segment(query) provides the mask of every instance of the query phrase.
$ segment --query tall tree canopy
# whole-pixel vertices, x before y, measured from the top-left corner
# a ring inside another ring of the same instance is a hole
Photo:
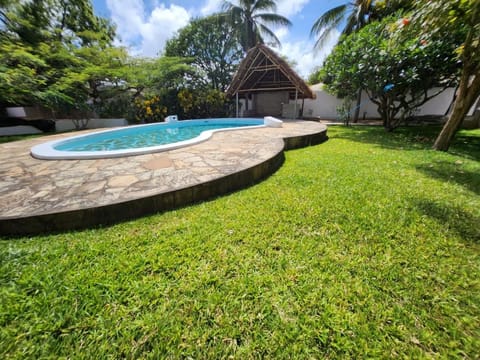
[[[108,20],[95,15],[90,0],[38,0],[34,1],[14,1],[0,7],[3,16],[0,17],[5,27],[2,31],[3,35],[8,35],[18,39],[25,44],[34,45],[42,42],[55,40],[79,46],[87,46],[93,42],[106,44],[110,44],[115,35],[115,28]]]
[[[223,8],[230,24],[235,29],[240,42],[245,52],[252,48],[258,43],[263,43],[270,40],[274,46],[280,47],[279,40],[270,27],[273,26],[291,26],[291,22],[286,18],[276,13],[277,8],[275,0],[240,0],[236,3],[229,1],[224,1]]]
[[[115,32],[114,26],[107,20],[94,15],[90,0],[38,0],[36,1],[16,1],[0,3],[0,21],[4,24],[0,29],[0,78],[2,82],[0,89],[0,102],[6,104],[38,104],[50,107],[78,104],[83,104],[88,97],[95,97],[100,82],[113,80],[115,70],[126,56],[125,49],[114,49],[111,45]]]
[[[239,63],[243,57],[243,51],[230,24],[226,22],[224,17],[219,15],[215,15],[204,18],[194,19],[189,25],[180,30],[176,36],[168,41],[165,48],[165,55],[169,56],[189,58],[193,67],[198,71],[193,80],[196,87],[204,87],[224,91],[230,83],[233,75]]]

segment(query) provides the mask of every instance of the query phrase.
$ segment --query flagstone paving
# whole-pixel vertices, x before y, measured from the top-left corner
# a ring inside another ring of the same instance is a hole
[[[326,140],[326,126],[317,122],[305,121],[286,121],[281,128],[267,128],[247,129],[215,133],[209,140],[192,146],[158,153],[109,159],[81,160],[38,160],[30,155],[30,147],[43,142],[73,135],[64,134],[0,144],[0,234],[18,235],[60,231],[109,224],[155,212],[170,209],[230,192],[257,182],[274,172],[284,162],[283,150],[321,143]]]

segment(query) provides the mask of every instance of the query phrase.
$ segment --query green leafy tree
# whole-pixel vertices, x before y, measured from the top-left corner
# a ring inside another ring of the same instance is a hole
[[[27,103],[32,99],[40,100],[40,92],[45,82],[44,78],[37,75],[47,66],[44,60],[32,52],[31,48],[4,41],[0,41],[0,105],[20,103],[20,104]]]
[[[400,43],[395,36],[397,27],[405,26],[405,19],[401,19],[392,23],[395,18],[387,18],[379,22],[375,22],[366,26],[361,30],[344,38],[336,47],[332,53],[327,59],[322,70],[327,89],[340,97],[353,98],[359,88],[364,89],[371,101],[377,105],[379,113],[382,117],[385,129],[390,131],[407,120],[414,110],[448,87],[452,86],[456,79],[455,75],[457,66],[452,50],[455,45],[457,32],[437,38],[433,38],[428,42],[422,42],[416,37],[405,39]],[[428,91],[434,87],[440,87],[439,91],[435,93]]]
[[[186,62],[184,58],[170,57],[151,58],[129,57],[118,69],[118,77],[112,77],[108,84],[100,85],[99,98],[94,110],[100,115],[106,117],[125,117],[133,122],[158,121],[158,112],[152,117],[147,108],[144,101],[151,101],[154,97],[155,109],[162,109],[162,117],[164,108],[170,112],[178,113],[177,92],[185,86],[185,80],[194,75],[194,69]],[[147,119],[144,115],[148,115]]]
[[[115,96],[116,92],[111,90],[123,86],[124,80],[124,69],[127,58],[127,54],[124,48],[111,47],[101,48],[93,46],[72,49],[75,62],[74,66],[70,66],[63,71],[61,77],[49,87],[56,93],[60,93],[67,97],[60,101],[54,98],[55,104],[50,104],[52,108],[59,108],[64,113],[83,118],[87,118],[98,111],[106,101]]]
[[[40,0],[38,1],[18,1],[0,5],[0,18],[3,24],[0,30],[0,57],[3,61],[0,67],[0,76],[4,81],[0,89],[0,102],[22,105],[37,104],[52,108],[77,107],[84,103],[91,95],[95,99],[99,83],[110,79],[112,61],[106,61],[107,56],[115,53],[110,45],[114,35],[114,27],[106,20],[94,15],[90,1],[86,0],[77,1],[69,0]]]
[[[272,0],[239,0],[236,4],[230,1],[224,1],[223,9],[227,18],[231,25],[236,31],[240,44],[245,52],[259,43],[264,43],[265,39],[272,42],[273,45],[279,47],[281,43],[269,26],[291,26],[291,22],[286,18],[280,15],[276,14],[276,1]]]
[[[204,18],[196,19],[184,28],[180,30],[176,36],[168,41],[165,48],[165,55],[171,57],[182,57],[191,59],[191,64],[196,70],[196,76],[192,79],[195,87],[211,88],[223,91],[227,88],[238,65],[243,57],[243,51],[239,44],[232,28],[230,24],[226,22],[224,17],[218,15],[215,15]]]
[[[400,12],[406,13],[412,10],[416,2],[412,0],[378,0],[374,2],[369,16],[371,20],[380,20],[384,18]]]
[[[157,98],[157,104],[161,104],[164,109],[170,114],[175,114],[182,115],[180,109],[177,97],[179,91],[189,85],[189,80],[195,76],[195,70],[185,58],[164,56],[156,59],[134,58],[132,59],[134,66],[127,67],[128,73],[126,77],[127,89],[130,93],[133,89],[132,95],[136,102],[143,99],[148,99],[153,97]],[[134,119],[138,121],[138,112]]]
[[[194,75],[194,70],[186,59],[178,57],[165,57],[153,58],[129,57],[123,67],[122,82],[118,84],[121,91],[127,91],[131,93],[133,99],[143,96],[152,96],[159,93],[161,89],[176,89],[184,86],[185,78]]]
[[[224,117],[230,112],[230,102],[228,101],[224,92],[214,89],[203,90],[201,89],[183,89],[178,94],[178,100],[183,117],[190,119],[201,118]]]
[[[406,9],[411,7],[412,0],[383,0],[379,1],[367,0],[356,0],[344,3],[329,10],[320,16],[315,22],[311,29],[310,35],[317,38],[315,45],[317,49],[324,45],[329,36],[334,30],[338,29],[340,25],[344,24],[340,34],[343,35],[340,39],[359,30],[369,23],[370,20],[383,18],[401,9]],[[356,97],[356,110],[353,118],[353,122],[357,122],[359,116],[359,112],[362,94],[362,89],[358,89]]]
[[[480,95],[480,0],[432,0],[430,1],[419,1],[417,5],[417,11],[412,20],[412,27],[418,33],[423,40],[428,42],[437,37],[446,37],[453,32],[463,31],[463,36],[456,48],[451,51],[458,59],[461,65],[461,71],[459,75],[459,83],[456,100],[453,105],[453,109],[441,132],[435,142],[433,148],[437,150],[447,151],[452,141],[468,112]]]
[[[142,121],[155,121],[165,115],[163,109],[175,112],[180,108],[177,95],[179,90],[187,86],[189,81],[195,77],[196,73],[187,59],[176,57],[163,57],[156,59],[130,58],[125,49],[112,46],[114,27],[106,20],[95,16],[88,0],[40,0],[32,1],[0,2],[0,9],[0,82],[0,104],[41,105],[55,110],[57,114],[80,119],[88,118],[95,112],[104,115],[126,115],[133,119],[138,112],[135,108],[135,100],[148,101],[153,98],[157,99],[152,115],[146,106],[143,111],[147,117]],[[161,108],[161,114],[154,111]]]
[[[99,41],[110,44],[115,34],[115,28],[108,20],[94,15],[93,8],[89,0],[37,0],[35,1],[17,1],[10,5],[3,7],[4,13],[2,17],[5,27],[4,31],[18,38],[22,43],[33,45],[43,42],[56,40],[64,43],[69,43],[78,46],[84,46]],[[90,36],[93,32],[97,36]]]

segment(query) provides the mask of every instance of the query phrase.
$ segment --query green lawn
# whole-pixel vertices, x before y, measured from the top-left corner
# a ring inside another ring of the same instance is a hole
[[[49,236],[0,241],[0,358],[153,358],[231,359],[354,358],[442,358],[475,359],[480,353],[480,130],[461,133],[450,153],[440,153],[429,150],[437,129],[406,128],[392,134],[374,127],[329,127],[330,141],[318,146],[287,152],[284,166],[261,184],[212,201],[106,228]]]

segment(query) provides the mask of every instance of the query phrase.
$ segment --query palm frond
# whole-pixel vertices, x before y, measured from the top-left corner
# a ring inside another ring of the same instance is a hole
[[[221,6],[221,10],[224,12],[229,12],[234,5],[229,1],[225,0],[223,0]]]
[[[244,21],[243,16],[244,18],[244,13],[242,8],[229,4],[229,6],[226,6],[223,10],[224,17],[233,25],[237,23],[240,23]]]
[[[255,19],[258,19],[264,23],[265,24],[270,24],[276,26],[284,26],[288,27],[292,26],[292,24],[289,19],[286,18],[280,15],[271,13],[259,13],[261,14],[256,14],[252,17]]]
[[[371,13],[374,2],[373,0],[355,0],[333,8],[329,10],[317,19],[311,29],[310,36],[318,38],[315,45],[317,49],[325,43],[332,31],[338,27],[346,17],[346,24],[342,31],[342,34],[349,34],[356,31],[364,26],[368,20],[368,17]]]
[[[262,24],[258,24],[259,29],[262,35],[266,36],[269,40],[273,40],[272,42],[275,47],[281,47],[281,45],[280,41],[274,33],[274,32],[269,29],[269,28]],[[262,42],[263,44],[263,40],[261,37]]]
[[[347,22],[341,34],[348,35],[354,32],[363,26],[363,22],[359,19],[357,13],[353,13],[347,18]]]
[[[343,20],[348,7],[347,5],[342,5],[328,11],[318,19],[314,24],[311,30],[311,36],[318,36],[314,46],[315,49],[320,49],[325,43],[328,39],[331,34],[340,24]]]
[[[291,22],[286,18],[275,13],[276,9],[276,0],[239,0],[237,3],[229,0],[223,0],[222,8],[237,35],[236,35],[245,51],[256,45],[257,42],[262,42],[262,35],[267,36],[274,40],[275,44],[279,45],[279,41],[273,32],[266,26],[291,26]]]
[[[252,12],[263,11],[267,10],[269,11],[276,12],[277,8],[276,1],[272,0],[256,0],[253,5],[252,8]]]
[[[359,0],[353,5],[353,9],[352,13],[347,21],[347,25],[343,32],[344,33],[348,34],[357,30],[361,28],[365,25],[367,21],[367,16],[372,13],[373,0]]]
[[[325,32],[324,29],[327,28],[332,28],[331,23],[339,24],[346,14],[348,9],[348,4],[344,4],[331,9],[326,12],[321,16],[317,19],[312,27],[310,34],[312,37],[320,35]]]

